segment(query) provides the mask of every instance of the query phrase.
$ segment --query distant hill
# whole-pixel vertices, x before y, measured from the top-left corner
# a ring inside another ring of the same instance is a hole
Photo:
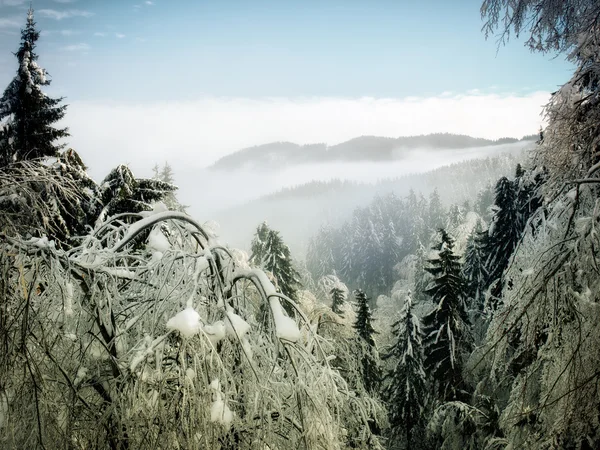
[[[224,157],[215,162],[210,168],[217,170],[225,170],[251,168],[271,169],[294,165],[331,162],[357,162],[364,161],[375,162],[401,160],[408,151],[418,149],[438,150],[449,149],[464,149],[514,143],[525,140],[532,141],[536,139],[536,135],[525,136],[521,139],[511,138],[503,138],[496,140],[491,140],[463,135],[444,133],[433,134],[405,137],[391,138],[372,136],[361,136],[339,144],[331,146],[324,144],[299,145],[291,142],[275,142],[240,150]]]

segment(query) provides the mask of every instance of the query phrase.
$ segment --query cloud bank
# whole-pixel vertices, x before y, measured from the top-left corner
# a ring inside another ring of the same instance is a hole
[[[457,133],[486,138],[515,137],[536,133],[543,121],[541,113],[550,96],[548,92],[537,92],[525,96],[488,94],[444,95],[426,98],[309,98],[293,99],[283,98],[261,99],[227,98],[204,98],[192,101],[149,104],[123,104],[112,102],[72,102],[64,122],[71,130],[69,145],[79,151],[95,177],[100,178],[111,168],[120,163],[128,163],[140,175],[148,175],[154,163],[168,160],[172,165],[189,169],[205,167],[224,155],[245,147],[276,141],[290,141],[301,144],[324,142],[331,145],[362,135],[372,135],[393,137],[441,132]]]

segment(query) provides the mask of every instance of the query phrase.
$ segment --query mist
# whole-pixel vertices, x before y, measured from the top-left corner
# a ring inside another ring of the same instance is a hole
[[[510,144],[454,150],[412,149],[408,151],[403,150],[403,158],[392,162],[345,162],[297,165],[278,170],[227,170],[193,169],[177,163],[172,163],[176,176],[176,182],[179,188],[178,196],[184,204],[189,205],[189,212],[197,218],[207,220],[216,214],[244,204],[283,189],[301,185],[314,181],[346,180],[362,183],[374,183],[382,180],[430,171],[451,164],[474,159],[497,156],[504,153],[517,154],[531,144],[529,141]]]

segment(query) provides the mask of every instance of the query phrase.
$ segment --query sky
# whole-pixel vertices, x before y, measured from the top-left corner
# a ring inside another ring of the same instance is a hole
[[[362,134],[396,136],[436,132],[453,132],[491,138],[535,133],[543,122],[542,109],[552,91],[569,79],[572,68],[562,56],[533,54],[517,39],[500,48],[496,38],[484,39],[478,1],[410,0],[192,1],[33,0],[34,16],[42,35],[38,43],[39,62],[53,77],[48,94],[63,97],[70,106],[65,121],[72,134],[69,144],[79,151],[97,175],[120,162],[127,162],[146,172],[154,162],[168,159],[202,167],[231,151],[276,140],[287,140],[299,143],[323,142],[334,144]],[[16,72],[16,52],[29,1],[0,0],[0,89],[7,85]]]

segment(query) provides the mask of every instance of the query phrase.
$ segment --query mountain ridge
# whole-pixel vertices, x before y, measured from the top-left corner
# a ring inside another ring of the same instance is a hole
[[[359,162],[366,161],[375,162],[401,160],[408,151],[418,149],[439,150],[482,147],[506,144],[522,141],[532,141],[537,139],[537,135],[531,135],[525,136],[520,139],[508,137],[493,140],[465,135],[448,133],[434,133],[425,135],[403,136],[397,138],[376,136],[360,136],[341,143],[330,146],[324,143],[318,143],[302,145],[287,141],[272,142],[242,149],[221,158],[211,165],[208,169],[215,170],[226,170],[248,168],[270,169],[302,164],[334,162]]]

